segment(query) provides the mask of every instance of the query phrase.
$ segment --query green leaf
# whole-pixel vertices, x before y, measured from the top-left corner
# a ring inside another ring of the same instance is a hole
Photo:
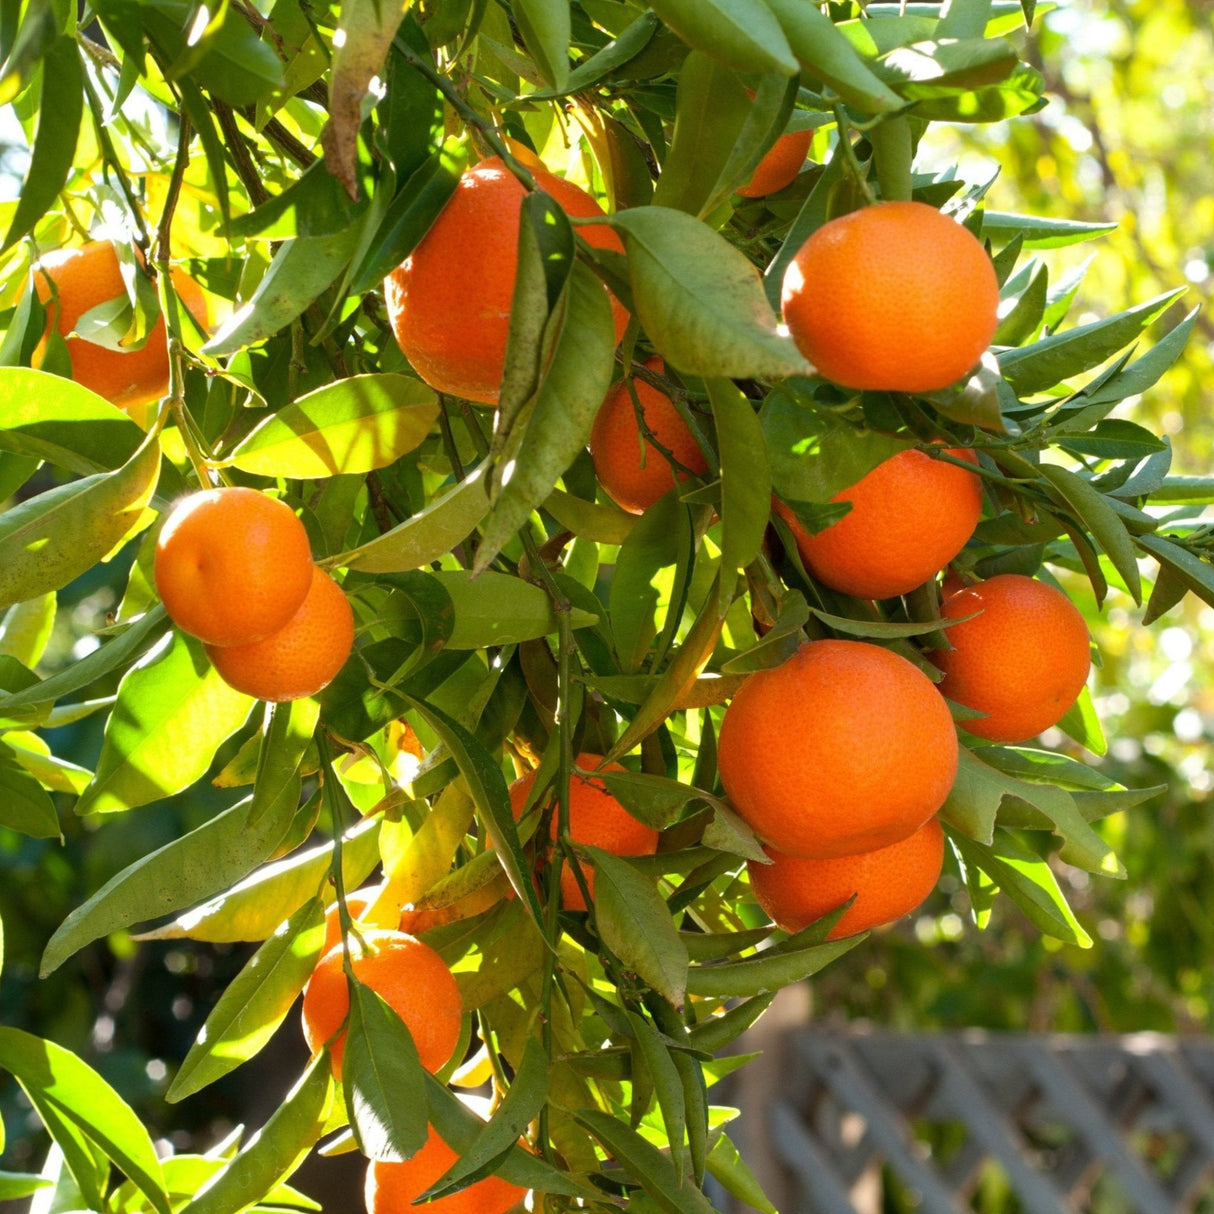
[[[550,596],[540,587],[516,577],[491,571],[475,576],[470,571],[440,571],[430,575],[439,581],[449,596],[454,608],[454,624],[445,644],[453,649],[480,649],[556,634],[559,626]],[[579,608],[570,608],[570,621],[573,628],[589,627],[598,619]]]
[[[1025,248],[1034,249],[1059,248],[1094,239],[1116,229],[1116,222],[1095,223],[1016,214],[983,209],[981,236],[999,245],[1018,235],[1022,237]]]
[[[171,1214],[161,1168],[149,1134],[127,1103],[100,1076],[75,1055],[59,1046],[14,1028],[0,1027],[0,1068],[10,1071],[31,1097],[35,1094],[98,1148],[136,1184],[159,1214]]]
[[[363,473],[387,466],[420,445],[437,419],[439,408],[435,391],[414,378],[396,374],[363,374],[336,381],[295,400],[259,424],[233,449],[226,462],[261,476],[311,479],[349,473]]]
[[[675,569],[690,562],[693,552],[693,535],[688,509],[670,492],[648,509],[636,522],[619,550],[609,591],[608,605],[612,631],[621,672],[634,673],[640,670],[659,631],[658,611],[664,600],[668,611],[672,609],[670,585],[675,579]]]
[[[1073,914],[1048,863],[1019,845],[1006,830],[997,830],[992,845],[987,845],[950,833],[951,838],[966,868],[975,867],[986,873],[993,882],[1016,903],[1034,925],[1046,935],[1086,948],[1092,947],[1092,940]]]
[[[271,854],[291,824],[295,808],[284,806],[279,813],[264,816],[255,829],[248,826],[252,802],[251,797],[220,813],[198,827],[129,865],[65,918],[48,941],[42,960],[41,975],[45,977],[86,944],[114,932],[173,912],[231,887]],[[277,905],[271,910],[277,924],[284,908]]]
[[[130,533],[143,524],[145,508],[153,493],[160,470],[160,451],[157,437],[152,433],[120,469],[60,485],[28,499],[0,515],[0,608],[59,589],[103,559]]]
[[[13,657],[31,670],[41,659],[52,632],[56,615],[57,599],[53,593],[49,593],[11,606],[0,620],[0,656]]]
[[[127,462],[146,437],[137,425],[116,407],[83,386],[49,372],[22,367],[0,367],[0,450],[49,462],[82,476],[111,471]]]
[[[278,819],[298,806],[301,791],[300,768],[314,736],[319,717],[319,706],[314,699],[308,698],[290,702],[266,704],[265,725],[259,747],[258,762],[248,826],[255,829],[265,816]]]
[[[52,799],[42,786],[19,764],[11,747],[0,741],[0,826],[36,838],[60,838],[61,834],[58,816]]]
[[[114,639],[56,674],[11,695],[0,695],[0,713],[8,716],[47,704],[87,687],[98,679],[142,654],[160,640],[165,624],[164,608],[158,604],[123,631]]]
[[[43,1188],[49,1187],[53,1182],[39,1175],[8,1172],[0,1172],[0,1201],[15,1201],[27,1197]]]
[[[73,37],[63,33],[51,43],[43,56],[41,93],[37,111],[39,117],[28,173],[18,195],[19,200],[0,251],[5,252],[26,235],[52,209],[71,172],[83,111],[84,76],[80,62],[80,52]]]
[[[652,774],[604,769],[595,773],[595,780],[603,783],[611,794],[620,802],[631,815],[655,829],[661,830],[672,824],[679,817],[683,807],[691,801],[706,798],[704,793],[679,781]]]
[[[428,1124],[427,1096],[423,1069],[409,1028],[378,993],[355,979],[350,979],[350,1006],[342,1068],[342,1082],[350,1125],[361,1153],[369,1159],[400,1161],[412,1157],[426,1143]]]
[[[615,342],[609,299],[601,283],[588,268],[579,262],[572,268],[566,312],[551,361],[540,384],[533,409],[524,424],[517,427],[503,464],[502,486],[484,524],[473,568],[478,574],[490,564],[531,513],[550,494],[555,483],[586,444],[593,419],[610,386]]]
[[[660,353],[678,370],[705,377],[766,378],[810,373],[811,369],[789,336],[779,334],[757,270],[741,252],[705,224],[681,211],[648,205],[616,214],[611,222],[621,233],[628,252],[629,272],[638,318]]]
[[[1067,451],[1106,460],[1139,460],[1155,453],[1167,450],[1167,444],[1141,425],[1128,420],[1115,418],[1102,420],[1091,430],[1073,433],[1064,425],[1055,430],[1055,441]]]
[[[1071,508],[1106,553],[1122,577],[1129,592],[1136,603],[1141,604],[1142,598],[1136,553],[1129,532],[1108,501],[1090,482],[1074,472],[1055,464],[1043,463],[1040,467],[1041,474]]]
[[[617,1160],[626,1168],[629,1175],[638,1181],[655,1204],[668,1214],[713,1214],[714,1208],[687,1176],[680,1182],[670,1159],[633,1130],[609,1114],[593,1109],[580,1109],[573,1114],[575,1120],[587,1128],[603,1146],[609,1156]]]
[[[768,5],[759,0],[659,0],[650,6],[678,36],[691,47],[703,51],[738,71],[761,73],[772,72],[787,77],[798,71],[798,63],[779,24]]]
[[[328,843],[292,854],[240,880],[239,873],[225,892],[164,926],[141,934],[138,939],[190,939],[220,943],[266,940],[280,926],[283,914],[293,914],[322,888],[333,866],[333,843]],[[344,888],[357,888],[379,863],[379,817],[371,817],[360,822],[343,837],[341,857]],[[244,802],[233,829],[239,831],[247,820],[248,802]],[[208,896],[206,892],[189,896],[184,903]],[[210,845],[204,841],[197,850]]]
[[[764,1192],[759,1182],[728,1135],[720,1133],[709,1154],[707,1162],[708,1171],[729,1193],[760,1214],[779,1214]]]
[[[936,37],[943,39],[962,39],[969,38],[980,39],[985,32],[991,11],[991,0],[952,0],[937,22],[936,29]]]
[[[1000,773],[994,771],[965,746],[960,748],[957,776],[947,798],[939,813],[943,821],[975,841],[989,844],[993,841],[995,824],[1000,807],[1008,788]]]
[[[475,802],[481,821],[489,835],[515,890],[537,923],[544,922],[544,915],[538,899],[530,867],[522,851],[504,777],[499,767],[477,738],[451,717],[432,705],[401,692],[402,697],[420,712],[451,752]]]
[[[690,966],[687,977],[688,995],[718,998],[747,997],[775,991],[814,974],[861,942],[868,934],[862,933],[832,942],[816,942],[800,948],[789,948],[785,951],[770,950],[753,958],[715,964]],[[811,934],[815,924],[804,930]]]
[[[547,82],[558,92],[564,91],[570,74],[569,55],[571,37],[570,0],[512,0],[512,9],[526,48]]]
[[[232,1214],[260,1201],[294,1171],[307,1155],[326,1127],[332,1089],[330,1060],[327,1051],[322,1051],[311,1062],[291,1092],[249,1143],[180,1210],[177,1214]]]
[[[299,317],[325,289],[335,282],[349,261],[358,243],[359,225],[355,224],[331,236],[299,237],[283,243],[250,299],[228,319],[202,348],[202,353],[215,357],[233,354],[279,333]]]
[[[507,1093],[489,1121],[451,1167],[430,1185],[426,1192],[436,1197],[448,1195],[481,1177],[508,1151],[516,1144],[529,1125],[540,1113],[548,1100],[550,1060],[540,1041],[534,1037],[529,1037]]]
[[[431,1121],[440,1137],[460,1155],[466,1154],[485,1130],[485,1123],[443,1082],[428,1073],[424,1076],[427,1084]],[[513,1184],[550,1194],[593,1199],[600,1191],[573,1178],[567,1171],[559,1170],[539,1157],[512,1145],[505,1158],[495,1170],[498,1175]]]
[[[593,862],[596,871],[594,901],[595,923],[604,943],[627,968],[635,972],[676,1008],[684,1002],[688,962],[687,952],[664,901],[653,883],[623,859],[592,846],[579,846]]]
[[[229,687],[209,665],[197,641],[175,632],[168,641],[146,655],[126,674],[119,685],[117,702],[106,724],[105,736],[94,780],[77,805],[78,814],[115,812],[150,803],[186,789],[207,772],[220,745],[246,722],[254,701]]]
[[[325,907],[320,898],[315,897],[294,912],[256,952],[220,996],[182,1062],[166,1094],[167,1101],[176,1102],[202,1089],[257,1054],[282,1022],[313,971],[321,951],[325,933]]]
[[[375,539],[335,558],[337,564],[368,573],[402,572],[419,568],[446,554],[467,537],[488,513],[489,504],[483,464],[411,518]]]
[[[760,414],[760,421],[771,463],[773,488],[780,497],[800,502],[828,502],[834,495],[856,483],[877,465],[911,445],[906,440],[875,430],[861,430],[802,404],[794,393],[786,387],[778,387],[768,394]]]
[[[721,180],[752,106],[739,74],[712,56],[695,50],[686,57],[678,76],[675,119],[671,142],[653,196],[653,204],[702,216],[712,209]]]
[[[412,174],[392,200],[377,229],[369,248],[355,271],[348,289],[350,294],[362,294],[375,287],[413,252],[451,197],[469,161],[470,148],[466,142],[448,138],[440,148],[432,153]]]
[[[997,356],[1001,371],[1022,397],[1050,389],[1071,377],[1096,366],[1131,342],[1183,292],[1182,288],[1162,295],[1117,315],[1047,336],[1028,346],[1002,352]]]
[[[723,380],[711,379],[706,384],[716,427],[721,463],[722,562],[726,567],[744,568],[759,556],[769,518],[772,483],[763,428],[749,401],[733,384]]]
[[[653,1024],[639,1013],[626,1011],[627,1021],[633,1036],[633,1075],[635,1084],[638,1064],[637,1055],[648,1074],[658,1101],[677,1183],[682,1185],[684,1176],[683,1162],[687,1140],[687,1113],[682,1082],[669,1046]]]
[[[867,113],[882,113],[901,108],[903,100],[875,75],[832,21],[814,5],[801,3],[797,0],[767,0],[767,6],[775,15],[786,36],[792,51],[805,73],[831,86],[843,100]]]

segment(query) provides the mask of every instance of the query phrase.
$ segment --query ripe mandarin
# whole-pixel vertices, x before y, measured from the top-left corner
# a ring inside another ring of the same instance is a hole
[[[845,516],[816,534],[807,533],[787,506],[777,500],[774,509],[787,521],[807,571],[821,583],[855,597],[881,599],[907,593],[934,576],[957,556],[972,534],[982,512],[982,489],[979,477],[953,464],[934,458],[917,449],[907,449],[882,462],[853,485],[835,494],[831,501],[851,501],[851,509]],[[972,451],[951,448],[947,454],[977,465],[977,458]]]
[[[849,388],[928,392],[946,387],[976,366],[996,329],[999,288],[993,265],[982,244],[966,229],[932,207],[918,202],[886,202],[868,206],[827,222],[807,239],[790,264],[782,285],[782,315],[798,347],[824,377]]]
[[[575,772],[570,782],[569,801],[569,833],[573,842],[587,844],[620,856],[653,855],[658,845],[658,831],[635,819],[606,788],[602,781]],[[561,870],[562,905],[569,910],[587,910],[586,904],[575,875],[567,864]],[[529,772],[514,782],[509,789],[510,800],[516,818],[520,816],[535,779],[535,772]],[[575,758],[578,768],[593,770],[602,762],[602,756],[582,752]],[[591,865],[583,863],[581,868],[592,897],[594,890],[594,871]],[[551,838],[556,839],[558,826],[555,808],[551,822]],[[609,771],[625,771],[621,765],[612,762],[603,769]]]
[[[517,263],[518,227],[524,188],[499,158],[486,159],[464,173],[454,193],[414,251],[385,281],[385,297],[389,318],[399,346],[422,379],[436,390],[481,403],[496,404],[503,371]],[[550,194],[571,217],[588,218],[605,214],[594,199],[579,187],[541,169],[532,169],[537,187]],[[623,252],[621,239],[606,224],[580,228],[581,234],[591,246]],[[617,340],[627,323],[627,313],[613,300]]]
[[[399,931],[367,928],[348,939],[353,974],[359,981],[376,992],[400,1016],[412,1035],[422,1066],[433,1073],[447,1063],[459,1040],[463,1013],[461,997],[453,975],[438,953],[425,943]],[[314,1055],[338,1033],[349,1011],[349,991],[343,967],[343,950],[339,944],[321,957],[305,988],[301,1014],[304,1037]],[[340,1080],[345,1042],[344,1029],[332,1043],[330,1056],[335,1077]]]
[[[456,1162],[458,1157],[431,1125],[426,1143],[412,1158],[399,1162],[372,1161],[367,1168],[365,1188],[367,1214],[415,1214],[419,1211],[433,1211],[437,1214],[504,1214],[524,1198],[529,1191],[495,1176],[489,1176],[457,1192],[420,1206],[411,1204]]]
[[[165,395],[169,384],[169,363],[164,317],[160,316],[142,348],[128,352],[115,351],[71,334],[80,317],[98,305],[127,294],[118,260],[111,242],[98,240],[79,247],[56,250],[43,256],[35,267],[35,285],[40,301],[50,306],[50,321],[65,339],[74,380],[143,420],[143,406]],[[205,299],[198,285],[181,270],[172,270],[172,282],[182,305],[205,327],[208,319]]]
[[[737,188],[736,193],[747,198],[765,197],[786,187],[796,178],[807,157],[813,134],[811,129],[782,134],[760,161],[748,183]]]
[[[314,695],[330,683],[348,659],[354,640],[353,612],[341,588],[327,573],[314,565],[311,586],[301,606],[284,626],[269,636],[245,645],[205,646],[206,653],[223,680],[237,690],[266,701],[283,702]]]
[[[313,582],[313,563],[307,534],[301,522],[286,504],[250,488],[231,487],[199,491],[178,502],[161,528],[156,547],[153,572],[156,588],[172,621],[184,631],[214,646],[242,645],[265,638],[283,627],[301,606]]]
[[[734,697],[723,718],[718,741],[718,768],[728,797],[759,838],[777,850],[795,856],[826,859],[885,847],[909,836],[941,807],[955,779],[959,747],[948,707],[927,676],[905,658],[878,645],[852,640],[807,641],[782,665],[752,674]]]
[[[1076,700],[1085,684],[1090,667],[1090,643],[1083,615],[1060,590],[1024,575],[1003,573],[962,589],[944,599],[942,618],[953,619],[975,615],[946,629],[952,649],[932,652],[931,660],[945,672],[939,690],[945,697],[987,715],[960,723],[971,735],[1009,744],[1028,740],[1058,722]]]
[[[797,858],[765,847],[772,864],[748,861],[749,879],[754,896],[773,922],[786,931],[795,933],[855,896],[855,900],[826,937],[836,940],[896,920],[919,906],[936,886],[942,868],[944,844],[943,829],[934,815],[905,839],[876,850],[828,859]]]
[[[689,474],[675,468],[647,436],[642,439],[631,394],[623,380],[610,391],[595,417],[590,436],[590,450],[597,475],[606,493],[623,509],[636,515],[643,512]],[[685,420],[665,393],[636,377],[632,380],[647,428],[680,465],[699,475],[708,470],[708,464]],[[666,370],[663,359],[653,356],[642,365],[660,375]]]

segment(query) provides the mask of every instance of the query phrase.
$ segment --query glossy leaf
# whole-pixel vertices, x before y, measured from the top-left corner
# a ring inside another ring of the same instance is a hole
[[[50,795],[19,763],[11,747],[0,741],[0,826],[34,838],[59,838],[61,834],[58,815]]]
[[[35,1094],[107,1156],[137,1185],[158,1214],[170,1214],[160,1164],[147,1131],[130,1107],[106,1081],[69,1050],[15,1028],[5,1027],[0,1028],[0,1067],[14,1075],[29,1094]]]
[[[625,211],[613,217],[613,225],[621,232],[627,249],[632,288],[639,319],[661,354],[674,366],[692,375],[738,378],[766,378],[809,373],[810,368],[788,335],[779,335],[757,271],[741,252],[703,223],[680,211],[654,206]]]
[[[565,89],[570,74],[569,53],[571,36],[570,19],[570,6],[567,0],[513,0],[512,9],[525,45],[546,80],[558,93]]]
[[[160,449],[155,435],[150,435],[127,463],[114,472],[97,474],[54,487],[0,514],[0,609],[60,588],[108,555],[115,546],[144,521],[144,510],[155,488],[160,468]]]
[[[819,943],[793,951],[781,952],[771,951],[753,958],[710,965],[692,965],[687,974],[687,990],[689,995],[723,998],[752,996],[774,991],[813,975],[865,939],[864,933],[828,943]]]
[[[759,0],[659,0],[651,6],[669,27],[687,44],[710,55],[738,71],[759,73],[774,72],[787,77],[797,71],[798,64],[789,47],[788,41],[768,6]]]
[[[209,769],[217,747],[246,722],[254,701],[226,685],[207,661],[198,642],[174,632],[166,643],[144,656],[120,682],[117,703],[109,718],[95,776],[76,808],[79,814],[119,812],[163,798],[189,787]]]
[[[367,374],[339,380],[297,399],[253,429],[227,457],[234,466],[259,475],[295,478],[321,478],[339,474],[362,473],[387,466],[421,444],[435,422],[439,409],[435,392],[426,385],[405,375]]]
[[[265,1045],[293,1005],[319,959],[325,932],[324,904],[315,897],[296,911],[258,950],[224,990],[182,1062],[165,1096],[168,1101],[178,1101],[204,1088],[257,1054]]]
[[[597,848],[586,846],[581,848],[595,865],[595,922],[604,942],[627,968],[635,972],[674,1006],[680,1007],[684,1001],[688,961],[686,948],[678,934],[665,903],[651,881],[644,877],[625,860]]]
[[[450,597],[454,610],[454,623],[446,644],[453,649],[479,649],[494,645],[502,645],[555,634],[559,626],[550,596],[540,587],[501,573],[487,572],[475,577],[468,571],[442,571],[433,574]],[[597,618],[578,608],[570,608],[570,624],[575,629],[593,625]]]
[[[293,1173],[325,1129],[332,1090],[331,1069],[327,1052],[322,1051],[311,1062],[285,1100],[238,1154],[182,1207],[181,1214],[230,1214],[257,1202]]]
[[[412,1157],[426,1142],[428,1125],[426,1089],[423,1070],[409,1028],[377,992],[354,979],[350,983],[350,1007],[342,1066],[342,1082],[350,1124],[361,1153],[370,1159],[398,1161]]]
[[[772,483],[763,428],[750,403],[734,385],[726,381],[713,379],[707,383],[716,428],[721,461],[722,562],[729,567],[744,568],[759,555],[770,514]]]

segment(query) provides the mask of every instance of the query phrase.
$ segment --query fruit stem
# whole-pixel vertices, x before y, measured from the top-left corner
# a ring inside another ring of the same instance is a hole
[[[858,159],[851,139],[852,125],[845,112],[842,103],[837,103],[833,106],[838,131],[839,145],[843,155],[844,167],[851,175],[858,190],[865,200],[866,205],[872,205],[876,200],[866,177],[865,171]]]

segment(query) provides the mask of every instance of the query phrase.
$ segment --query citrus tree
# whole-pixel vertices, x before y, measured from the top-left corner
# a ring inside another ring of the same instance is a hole
[[[1056,879],[1060,864],[1109,878],[1122,869],[1095,823],[1150,796],[1101,774],[1104,738],[1087,693],[1090,640],[1072,597],[1133,599],[1149,625],[1191,593],[1214,604],[1204,481],[1171,476],[1169,443],[1125,415],[1178,358],[1195,316],[1160,326],[1178,291],[1079,324],[1068,315],[1080,283],[1031,253],[1096,239],[1109,227],[998,211],[998,182],[915,172],[916,149],[934,124],[993,123],[1040,110],[1043,80],[1016,49],[1034,20],[1032,0],[818,6],[805,0],[551,0],[230,4],[29,1],[0,9],[0,92],[30,140],[19,199],[4,206],[5,337],[0,348],[0,776],[5,837],[96,838],[169,798],[206,807],[206,816],[96,882],[53,931],[40,959],[43,976],[147,938],[255,946],[168,1077],[167,1101],[188,1101],[301,1023],[312,1057],[259,1128],[168,1157],[121,1093],[73,1051],[25,1028],[0,1027],[0,1055],[55,1144],[41,1175],[4,1175],[0,1191],[46,1209],[236,1211],[316,1208],[288,1179],[311,1151],[366,1155],[368,1210],[394,1214],[424,1194],[457,1209],[711,1210],[706,1177],[760,1210],[771,1209],[734,1148],[711,1087],[743,1060],[724,1054],[783,986],[807,978],[924,899],[947,862],[963,879],[978,927],[1003,895],[1048,936],[1089,944]],[[113,610],[65,653],[55,642],[57,603],[81,582],[112,587]],[[96,762],[58,744],[79,723],[102,730]]]

